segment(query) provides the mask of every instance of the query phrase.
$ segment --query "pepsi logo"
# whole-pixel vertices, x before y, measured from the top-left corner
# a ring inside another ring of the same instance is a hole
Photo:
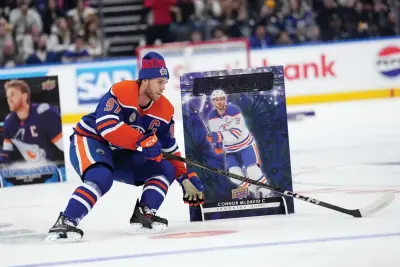
[[[394,46],[387,46],[379,51],[378,56],[376,63],[378,69],[381,74],[387,77],[392,78],[396,77],[400,75],[400,47]]]

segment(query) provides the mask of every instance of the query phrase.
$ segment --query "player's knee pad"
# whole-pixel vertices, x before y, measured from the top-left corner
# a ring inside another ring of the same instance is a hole
[[[264,176],[260,167],[256,164],[250,166],[246,168],[247,175],[248,177],[253,180],[258,180]]]
[[[94,184],[100,192],[102,196],[103,195],[109,191],[112,186],[113,182],[112,173],[112,168],[109,166],[105,164],[101,163],[99,163],[92,165],[85,173],[82,180],[86,183],[93,185]]]
[[[233,166],[235,167],[230,167],[229,170],[230,173],[242,176],[244,176],[244,175],[241,168],[238,166]],[[238,185],[242,184],[243,183],[239,180],[231,178],[231,181]]]

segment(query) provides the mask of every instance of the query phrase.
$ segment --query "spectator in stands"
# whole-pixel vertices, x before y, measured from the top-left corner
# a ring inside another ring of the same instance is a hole
[[[23,64],[23,62],[22,58],[18,56],[16,52],[16,48],[15,44],[13,40],[9,40],[4,43],[2,58],[0,55],[0,66],[6,68],[12,68],[17,66],[18,65]]]
[[[70,17],[73,24],[73,30],[76,34],[80,31],[85,29],[85,23],[87,23],[89,19],[92,15],[96,13],[95,9],[89,6],[85,6],[85,4],[84,0],[77,0],[77,7],[67,12],[68,17]]]
[[[70,45],[72,41],[72,35],[71,31],[68,27],[67,20],[63,17],[59,17],[53,25],[51,30],[51,34],[49,38],[48,49],[58,53],[63,53]]]
[[[85,38],[87,42],[88,46],[88,51],[89,55],[93,57],[97,57],[102,56],[107,46],[107,42],[105,42],[105,47],[103,47],[102,39],[102,35],[97,20],[93,20],[86,24],[85,34]]]
[[[47,51],[47,43],[48,39],[47,34],[43,33],[39,36],[41,37],[36,41],[34,46],[35,50],[33,54],[29,55],[27,59],[26,60],[26,64],[37,64],[50,63],[54,63],[58,61],[56,53],[55,53],[51,51]]]
[[[294,43],[299,42],[305,42],[307,39],[306,33],[311,29],[314,24],[312,11],[308,5],[304,1],[296,0],[290,0],[289,8],[288,12],[284,18],[283,25],[285,29]]]
[[[24,34],[17,36],[16,41],[17,49],[18,47],[19,55],[24,59],[25,59],[35,51],[35,44],[40,38],[41,33],[39,28],[37,24],[33,24]]]
[[[82,33],[78,33],[75,37],[74,43],[68,47],[68,48],[64,53],[62,57],[62,62],[65,63],[69,63],[74,62],[72,63],[78,62],[91,60],[92,59],[89,54],[84,34]]]
[[[146,35],[146,44],[151,45],[158,39],[163,43],[167,43],[173,41],[169,27],[172,22],[171,10],[176,4],[178,0],[144,0],[144,6],[148,9],[144,17],[149,15],[148,19],[149,23]]]
[[[192,31],[191,35],[190,40],[192,43],[196,43],[204,41],[204,36],[202,30],[198,28],[194,28]]]
[[[222,9],[219,0],[194,0],[195,7],[195,11],[196,19],[195,26],[203,28],[203,39],[210,39],[212,36],[212,31],[216,26],[220,26],[220,22],[219,19],[222,13]]]
[[[190,39],[191,30],[195,24],[196,17],[194,0],[178,0],[176,6],[171,7],[171,11],[173,12],[173,21],[170,25],[170,29],[172,36],[173,34],[174,41],[186,41]]]
[[[271,37],[273,44],[279,37],[280,33],[283,28],[283,24],[282,21],[283,15],[281,11],[282,5],[278,6],[278,3],[274,0],[267,0],[261,9],[260,16],[256,25],[256,28],[258,24],[262,24],[266,25],[266,34]]]
[[[51,30],[52,26],[59,17],[65,17],[65,13],[62,9],[57,6],[57,4],[56,0],[45,0],[49,2],[48,3],[47,7],[42,10],[41,15],[43,23],[43,32],[49,35],[51,34]]]
[[[13,41],[13,38],[10,32],[10,27],[7,22],[5,18],[1,18],[0,16],[0,51],[3,51],[4,47],[7,42],[9,43]],[[4,53],[0,53],[0,57],[2,57],[2,54]],[[1,58],[0,60],[1,62]]]
[[[272,37],[267,34],[266,28],[264,24],[259,24],[255,27],[254,34],[251,35],[250,40],[250,44],[251,48],[264,48],[273,45],[273,41]]]
[[[224,41],[228,40],[228,36],[226,34],[224,30],[221,26],[217,26],[219,27],[215,27],[212,34],[212,39],[216,41]]]
[[[36,24],[41,32],[43,27],[41,17],[35,9],[29,8],[30,0],[17,0],[18,7],[12,10],[9,15],[9,21],[13,26],[14,32],[16,36],[24,34],[26,30],[31,28],[33,24]]]
[[[289,33],[283,30],[284,31],[281,31],[278,38],[275,43],[275,45],[290,45],[294,44],[293,40],[290,37]]]

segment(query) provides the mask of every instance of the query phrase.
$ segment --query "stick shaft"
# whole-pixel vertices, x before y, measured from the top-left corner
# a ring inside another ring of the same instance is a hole
[[[281,194],[287,196],[307,202],[316,205],[323,207],[343,213],[356,217],[361,217],[361,214],[359,210],[351,210],[347,209],[334,205],[309,197],[301,195],[300,194],[262,183],[251,179],[222,170],[210,167],[200,163],[192,161],[182,157],[169,153],[163,153],[166,158],[173,160],[177,160],[185,163],[189,165],[197,167],[216,173],[216,174],[225,176],[245,182],[251,184],[266,188],[273,191]]]

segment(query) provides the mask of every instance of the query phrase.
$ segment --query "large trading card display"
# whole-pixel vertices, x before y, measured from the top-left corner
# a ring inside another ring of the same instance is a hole
[[[181,76],[181,84],[185,149],[185,154],[188,159],[216,168],[224,170],[267,184],[287,189],[292,191],[292,182],[287,120],[283,67],[264,67],[264,68],[228,70],[187,73]],[[223,176],[198,168],[189,167],[196,171],[205,185],[206,200],[201,213],[199,208],[192,207],[190,212],[192,221],[267,215],[294,213],[293,199],[278,195],[268,189]]]

